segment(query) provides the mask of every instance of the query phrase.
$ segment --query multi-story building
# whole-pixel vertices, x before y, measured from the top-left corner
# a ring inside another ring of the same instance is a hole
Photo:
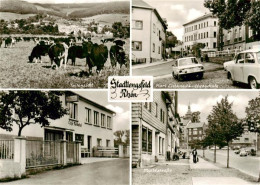
[[[192,148],[194,147],[193,144],[194,146],[194,141],[202,140],[205,134],[206,124],[202,122],[198,122],[200,123],[191,123],[186,127],[187,129],[188,142],[188,146]]]
[[[166,46],[166,32],[167,26],[166,22],[160,15],[157,10],[148,4],[141,0],[133,0],[132,5],[132,54],[134,62],[139,62],[150,63],[154,61],[161,60],[165,58]]]
[[[187,141],[188,137],[187,135],[187,131],[186,127],[191,123],[192,115],[190,104],[188,106],[187,114],[186,112],[185,116],[181,117],[180,120],[180,127],[181,131],[180,138],[180,148],[185,149],[187,149]]]
[[[81,147],[89,150],[91,156],[93,156],[93,148],[98,146],[109,147],[114,147],[113,128],[113,117],[115,116],[115,112],[74,92],[67,92],[60,97],[63,107],[69,109],[69,114],[62,117],[62,118],[55,120],[49,120],[51,125],[42,127],[38,124],[31,124],[22,130],[22,135],[26,137],[27,139],[51,141],[63,140],[70,141],[81,141]],[[17,135],[18,131],[18,126],[14,123],[13,131],[9,132],[2,130],[0,130],[1,137],[11,137]]]
[[[177,127],[174,121],[173,115],[174,108],[172,104],[173,100],[169,93],[165,92],[154,92],[154,101],[149,103],[132,103],[132,165],[134,166],[141,167],[145,165],[150,164],[159,160],[166,160],[166,151],[173,153],[178,146],[178,141],[176,138]],[[169,118],[168,112],[172,113]]]
[[[228,30],[223,29],[223,50],[235,50],[240,51],[248,49],[252,49],[255,45],[260,45],[260,41],[255,41],[254,39],[254,35],[255,35],[252,29],[250,29],[250,27],[243,25],[241,26],[237,26]]]
[[[209,50],[208,51],[212,50],[216,50],[217,46],[218,23],[218,19],[210,13],[204,15],[189,22],[184,24],[183,46],[185,50],[191,50],[193,45],[196,43],[204,43],[205,45],[205,49]]]

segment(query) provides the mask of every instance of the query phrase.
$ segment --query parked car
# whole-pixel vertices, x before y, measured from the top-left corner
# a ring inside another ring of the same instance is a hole
[[[239,154],[240,152],[240,150],[238,149],[234,151],[235,154]]]
[[[224,70],[227,71],[227,66],[228,66],[235,63],[234,61],[236,60],[231,60],[233,61],[224,62],[223,67],[224,65]]]
[[[249,155],[248,154],[246,150],[242,149],[240,151],[240,157],[245,156]]]
[[[203,65],[199,63],[197,59],[194,57],[184,57],[186,58],[181,58],[176,60],[172,66],[173,66],[173,70],[172,75],[173,77],[179,80],[181,80],[188,77],[194,77],[192,78],[202,79],[203,77],[204,71],[205,73]]]
[[[258,89],[260,86],[260,46],[257,48],[243,51],[238,53],[234,58],[233,62],[229,61],[226,65],[224,62],[224,67],[227,71],[227,75],[228,79],[232,80],[233,84],[237,82],[246,83],[253,89]]]

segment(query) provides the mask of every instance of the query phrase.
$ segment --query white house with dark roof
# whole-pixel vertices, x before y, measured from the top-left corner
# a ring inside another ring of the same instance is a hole
[[[69,113],[61,118],[56,120],[50,120],[50,126],[42,127],[38,124],[31,124],[22,130],[22,136],[26,136],[27,140],[52,141],[56,141],[65,140],[69,142],[74,141],[81,141],[81,148],[86,149],[90,152],[90,156],[93,156],[93,147],[114,148],[113,123],[113,117],[115,116],[115,112],[109,109],[74,92],[67,91],[60,98],[63,107],[68,109]],[[12,132],[8,132],[2,129],[0,131],[0,138],[4,139],[11,138],[14,136],[17,136],[18,128],[15,123]]]
[[[133,0],[132,3],[132,53],[133,61],[136,62],[150,63],[155,61],[165,59],[166,39],[166,33],[167,25],[166,20],[163,19],[155,8],[141,0]]]

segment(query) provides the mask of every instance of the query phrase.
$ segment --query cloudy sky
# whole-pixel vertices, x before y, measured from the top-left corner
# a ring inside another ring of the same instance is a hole
[[[167,19],[168,25],[168,30],[173,32],[176,37],[180,40],[182,40],[182,36],[184,32],[183,26],[182,25],[198,17],[204,15],[207,11],[207,13],[210,11],[203,6],[204,0],[143,0],[147,3],[157,9],[157,10],[161,16],[162,17]]]
[[[113,131],[119,130],[123,130],[130,129],[130,122],[129,107],[129,103],[114,103],[108,102],[108,96],[107,91],[87,91],[89,92],[83,91],[74,91],[77,93],[99,104],[104,106],[109,109],[115,112],[116,112],[116,116],[114,118],[114,124]]]
[[[126,1],[124,0],[25,0],[25,1],[33,3],[90,3],[105,2],[120,1]]]
[[[244,118],[246,114],[245,113],[245,107],[247,107],[248,103],[248,101],[258,96],[260,92],[244,91],[237,91],[239,92],[233,91],[179,91],[179,104],[178,109],[180,116],[184,116],[188,109],[188,107],[187,107],[190,101],[191,106],[191,110],[192,112],[196,111],[200,111],[201,113],[201,120],[202,122],[206,122],[207,118],[211,111],[213,106],[218,102],[224,97],[228,95],[229,102],[233,102],[233,110],[239,118]]]

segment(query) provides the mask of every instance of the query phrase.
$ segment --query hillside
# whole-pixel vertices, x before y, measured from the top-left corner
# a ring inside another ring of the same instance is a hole
[[[30,3],[20,0],[0,0],[0,12],[5,12],[21,14],[29,14],[44,13],[61,17],[74,18],[80,18],[89,17],[102,14],[129,14],[129,2],[125,1],[126,2],[120,2],[98,3],[94,3],[72,4],[45,4],[33,3],[35,4]]]

